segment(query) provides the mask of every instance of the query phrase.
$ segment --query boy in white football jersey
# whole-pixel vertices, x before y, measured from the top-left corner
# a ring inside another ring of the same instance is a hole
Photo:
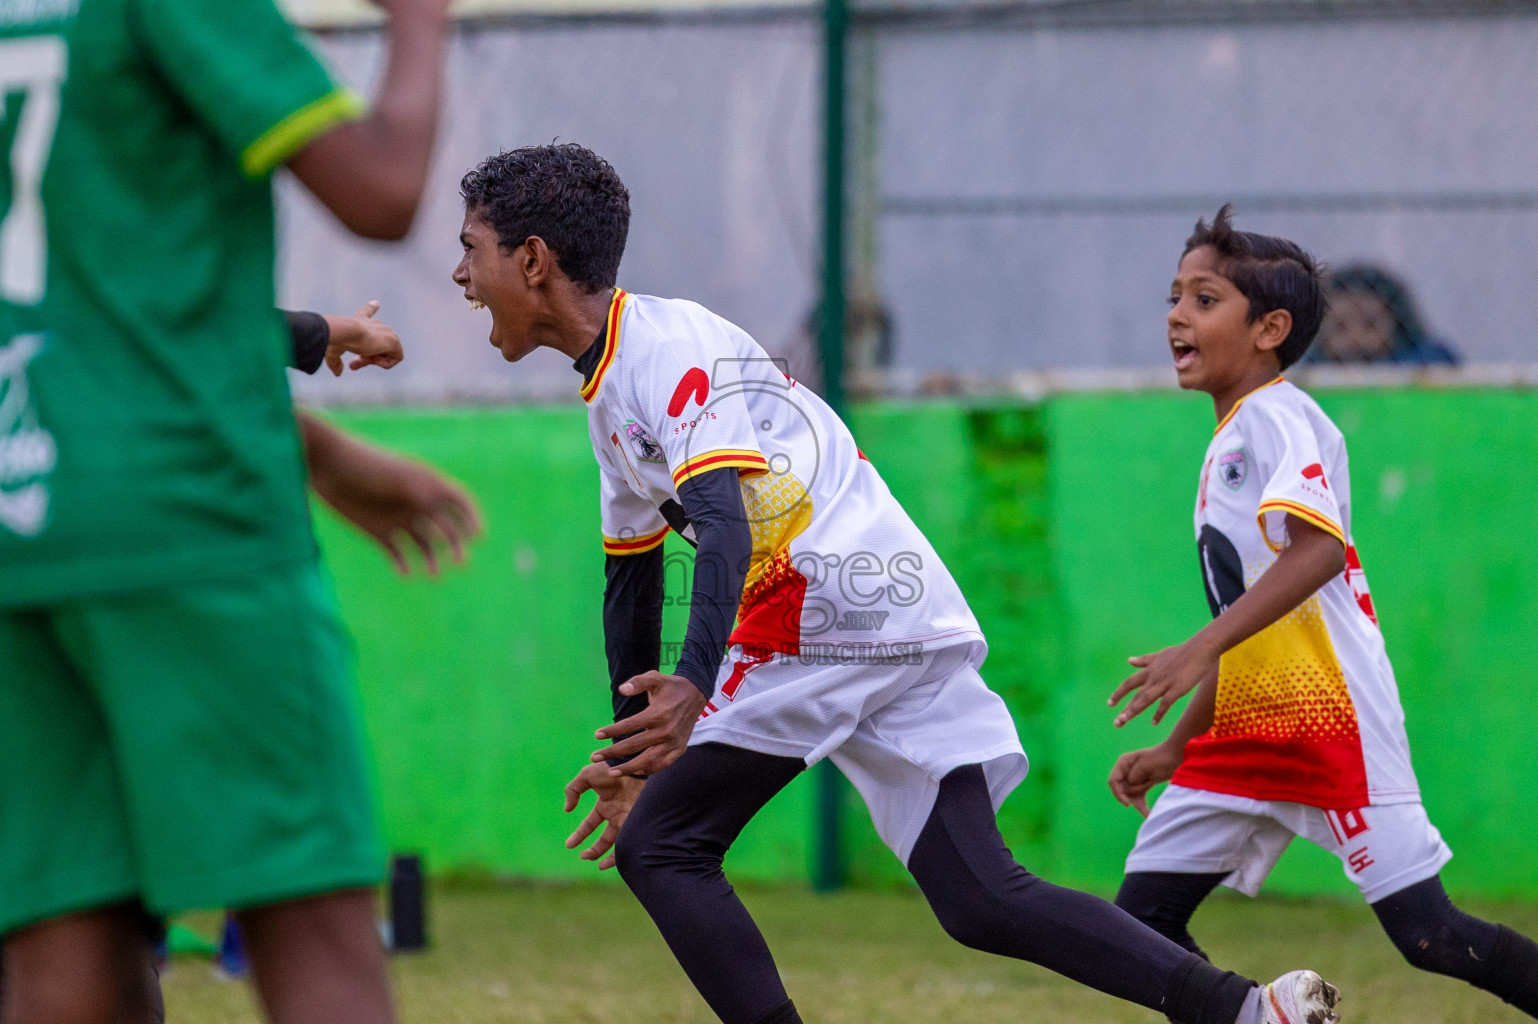
[[[1194,525],[1212,621],[1184,644],[1130,660],[1138,670],[1117,689],[1110,703],[1137,694],[1116,720],[1118,727],[1157,701],[1156,723],[1186,692],[1197,691],[1166,742],[1121,756],[1109,780],[1116,797],[1145,815],[1116,904],[1193,952],[1201,953],[1186,927],[1198,904],[1220,883],[1254,896],[1292,837],[1301,836],[1337,855],[1399,950],[1417,967],[1463,979],[1538,1017],[1538,945],[1509,929],[1473,918],[1451,905],[1438,876],[1452,854],[1426,815],[1412,767],[1397,688],[1351,532],[1350,484],[1343,435],[1309,396],[1279,376],[1308,349],[1324,312],[1317,267],[1309,255],[1290,241],[1234,230],[1227,205],[1211,225],[1201,220],[1188,241],[1171,290],[1168,335],[1180,386],[1210,393],[1219,422],[1202,466]],[[1149,813],[1146,793],[1163,781],[1173,781]]]
[[[616,721],[596,735],[611,741],[567,787],[568,811],[592,788],[598,804],[568,842],[573,848],[602,828],[582,857],[615,864],[706,1001],[726,1024],[787,1024],[800,1020],[761,935],[722,873],[722,858],[748,819],[810,764],[829,756],[861,791],[883,840],[906,863],[947,931],[969,946],[1034,962],[1186,1024],[1334,1021],[1335,991],[1310,972],[1294,972],[1268,987],[1219,970],[1100,899],[1042,882],[1013,861],[995,825],[994,810],[1026,773],[1026,760],[1008,711],[977,674],[987,649],[977,624],[949,573],[827,404],[790,377],[743,331],[692,302],[628,294],[614,286],[628,228],[629,194],[607,162],[577,145],[530,147],[489,158],[463,179],[465,253],[453,279],[492,313],[491,343],[511,362],[544,345],[574,358],[600,471],[606,572],[604,624]],[[660,672],[664,537],[672,530],[697,547],[688,629],[674,674]]]

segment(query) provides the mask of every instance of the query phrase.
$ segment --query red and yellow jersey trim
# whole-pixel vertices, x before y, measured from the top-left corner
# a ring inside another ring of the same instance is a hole
[[[726,467],[736,467],[744,473],[753,472],[767,472],[768,465],[761,453],[749,450],[722,449],[691,457],[672,472],[675,489],[692,477],[711,470]]]
[[[1278,377],[1246,394],[1240,398],[1223,418],[1219,422],[1214,431],[1214,437],[1232,420],[1246,400],[1256,393],[1284,382],[1285,378],[1278,376]]]
[[[580,388],[580,393],[585,402],[591,403],[596,396],[606,374],[613,363],[617,350],[622,312],[629,295],[622,289],[615,287],[606,323],[604,348],[597,367],[591,378]]]
[[[1263,501],[1259,506],[1257,513],[1257,523],[1268,545],[1274,548],[1266,531],[1265,517],[1268,512],[1279,511],[1296,516],[1334,536],[1344,544],[1348,543],[1340,526],[1323,513],[1302,504],[1284,499],[1274,498]]]
[[[612,538],[606,535],[603,538],[603,548],[606,555],[633,555],[640,554],[653,550],[662,544],[671,527],[666,525],[654,533],[632,538],[622,539]]]

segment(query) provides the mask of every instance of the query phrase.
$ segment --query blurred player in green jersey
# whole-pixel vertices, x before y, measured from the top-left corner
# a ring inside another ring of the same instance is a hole
[[[0,1017],[29,1024],[146,1021],[157,1015],[144,918],[204,905],[237,907],[266,1013],[276,1022],[386,1022],[393,1017],[370,891],[383,866],[343,635],[309,528],[301,447],[283,371],[291,346],[273,299],[273,171],[284,164],[355,233],[397,239],[410,228],[425,180],[437,119],[445,0],[393,0],[388,61],[372,109],[336,82],[267,0],[0,0],[0,668],[0,924],[8,975]]]

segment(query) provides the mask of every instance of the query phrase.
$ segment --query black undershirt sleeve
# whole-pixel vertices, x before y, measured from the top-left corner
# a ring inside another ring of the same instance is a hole
[[[675,673],[687,678],[709,698],[714,692],[716,676],[736,615],[751,554],[752,540],[740,491],[738,470],[727,466],[690,479],[680,489],[681,509],[673,509],[674,527],[682,535],[691,524],[697,550],[693,578],[691,611],[682,651]],[[633,676],[660,668],[664,572],[664,554],[661,546],[638,555],[607,556],[603,623],[615,722],[635,714],[647,707],[646,694],[629,697],[619,694],[619,686]]]
[[[648,701],[646,693],[628,697],[619,693],[619,687],[631,677],[660,668],[664,573],[664,551],[660,545],[648,552],[628,555],[607,555],[605,563],[606,583],[603,611],[603,624],[615,722],[645,710]]]
[[[292,349],[292,366],[307,374],[314,374],[323,363],[330,338],[329,327],[323,316],[314,312],[300,311],[283,311],[291,335]]]
[[[752,548],[752,536],[741,494],[738,468],[724,467],[692,477],[678,488],[685,515],[693,526],[697,549],[693,578],[690,615],[681,657],[674,673],[689,679],[709,698],[714,694],[716,679],[741,599]]]

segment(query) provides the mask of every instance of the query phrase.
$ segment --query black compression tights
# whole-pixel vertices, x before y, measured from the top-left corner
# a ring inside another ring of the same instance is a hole
[[[1505,927],[1478,919],[1454,907],[1437,876],[1405,888],[1371,905],[1386,933],[1411,966],[1461,979],[1495,994],[1531,1016],[1538,1017],[1538,943]]]
[[[1452,904],[1437,876],[1407,887],[1371,905],[1385,932],[1409,963],[1420,969],[1457,978],[1495,994],[1530,1015],[1538,1017],[1538,944],[1507,928],[1470,916]],[[1117,905],[1188,950],[1201,953],[1188,930],[1189,918],[1227,873],[1132,872],[1126,876],[1116,899]]]
[[[1164,1012],[1183,1024],[1232,1024],[1254,982],[1215,969],[1100,899],[1044,882],[1016,864],[998,833],[983,771],[976,764],[955,770],[942,781],[934,808],[910,857],[909,867],[944,928],[956,939],[975,948],[1036,963],[1109,994]],[[620,873],[650,915],[693,984],[725,1024],[776,1024],[798,1021],[766,943],[721,870],[723,855],[752,816],[805,767],[799,759],[771,756],[710,742],[690,748],[677,763],[652,778],[625,823],[616,850]]]
[[[1197,944],[1188,929],[1190,919],[1200,904],[1226,876],[1226,872],[1209,873],[1131,872],[1126,875],[1115,899],[1116,905],[1185,949],[1209,959]]]

